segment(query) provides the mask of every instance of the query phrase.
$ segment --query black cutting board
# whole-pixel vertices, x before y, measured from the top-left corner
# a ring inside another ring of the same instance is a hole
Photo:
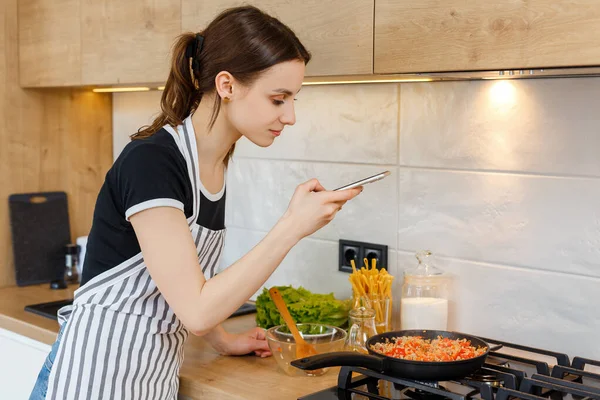
[[[14,194],[9,196],[9,209],[14,262],[17,286],[23,286],[42,283],[62,279],[65,269],[65,246],[71,242],[67,197],[65,192],[41,192],[39,193],[30,193]]]

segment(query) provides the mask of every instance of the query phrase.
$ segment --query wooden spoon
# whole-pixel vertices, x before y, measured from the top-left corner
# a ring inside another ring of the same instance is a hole
[[[296,345],[296,356],[298,359],[307,357],[318,354],[315,348],[304,340],[300,334],[294,321],[286,305],[284,300],[276,287],[273,287],[268,291],[277,308],[294,338]]]

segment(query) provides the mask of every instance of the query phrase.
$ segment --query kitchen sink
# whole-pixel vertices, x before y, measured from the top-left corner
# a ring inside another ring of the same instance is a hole
[[[65,300],[29,305],[25,307],[25,311],[31,312],[50,319],[57,320],[57,313],[59,309],[65,306],[72,304],[73,299],[65,299]],[[256,306],[252,303],[244,303],[239,309],[232,314],[229,318],[252,313],[256,312]]]

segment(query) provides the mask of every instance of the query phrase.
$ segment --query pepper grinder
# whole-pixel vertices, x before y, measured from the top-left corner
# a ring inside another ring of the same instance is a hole
[[[77,269],[78,260],[79,254],[79,245],[75,244],[67,244],[65,254],[65,279],[67,283],[75,284],[79,282],[79,275]]]

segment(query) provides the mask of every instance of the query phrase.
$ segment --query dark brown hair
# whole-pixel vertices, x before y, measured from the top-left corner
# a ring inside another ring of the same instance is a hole
[[[196,42],[196,33],[185,33],[179,36],[173,47],[172,66],[161,99],[161,113],[150,126],[143,127],[136,133],[131,135],[131,139],[138,139],[150,136],[167,124],[174,127],[178,125],[197,108],[204,94],[216,91],[215,80],[217,74],[222,71],[229,71],[242,85],[249,86],[267,69],[281,62],[298,60],[309,63],[311,56],[290,28],[275,18],[252,6],[244,6],[224,10],[200,33],[204,39],[202,47],[195,56],[198,66],[194,73],[198,86],[197,90],[192,80],[189,60],[186,56],[186,50]],[[220,111],[221,99],[216,95],[209,127],[211,129]],[[234,151],[235,144],[230,150],[225,160],[226,165]]]

